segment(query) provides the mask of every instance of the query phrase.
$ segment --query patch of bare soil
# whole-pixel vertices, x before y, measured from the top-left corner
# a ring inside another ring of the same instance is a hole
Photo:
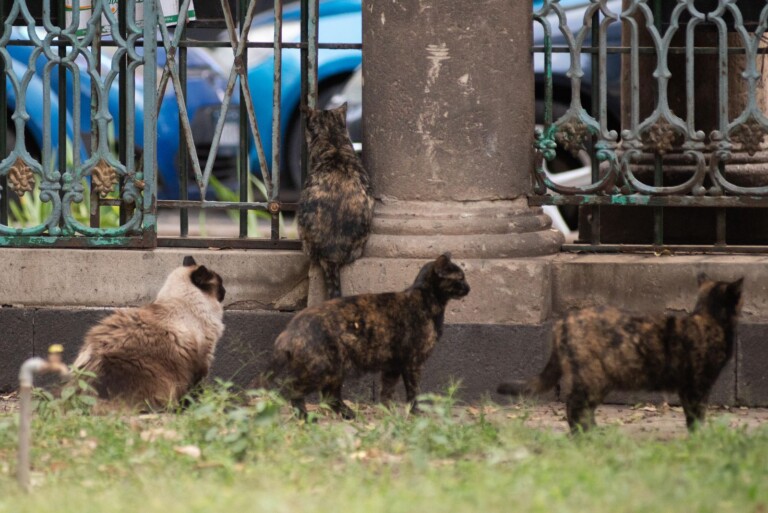
[[[684,413],[681,407],[668,405],[664,403],[659,405],[651,404],[643,404],[634,406],[622,405],[601,405],[596,412],[596,421],[599,426],[616,425],[622,431],[631,436],[664,440],[687,436]],[[520,406],[515,405],[499,407],[488,406],[484,407],[488,417],[496,420],[522,418],[526,425],[538,429],[547,429],[560,432],[568,432],[564,403],[553,402],[544,404]],[[722,417],[733,428],[745,427],[751,429],[768,424],[768,408],[713,406],[708,409],[707,416],[708,422]],[[479,409],[469,407],[470,414]]]
[[[598,426],[618,426],[620,430],[631,436],[664,440],[683,437],[687,435],[682,407],[665,404],[647,404],[636,405],[602,405],[597,409],[596,418]],[[568,429],[564,404],[559,402],[518,405],[464,405],[455,407],[456,417],[476,418],[483,415],[490,420],[499,423],[516,419],[522,419],[525,425],[532,428],[567,433]],[[721,406],[711,406],[707,413],[707,420],[723,419],[730,427],[752,429],[768,425],[768,408],[756,408]],[[16,392],[0,395],[0,415],[18,412],[18,397]],[[377,405],[360,403],[352,406],[356,408],[359,414],[370,421],[374,421],[384,413]],[[153,420],[161,426],[164,415],[153,414],[137,416],[141,421]],[[319,423],[342,422],[330,415],[320,415]],[[307,404],[308,411],[316,411],[320,409],[317,404]],[[287,407],[284,413],[288,418],[292,413]],[[398,407],[405,410],[405,406],[401,403]]]

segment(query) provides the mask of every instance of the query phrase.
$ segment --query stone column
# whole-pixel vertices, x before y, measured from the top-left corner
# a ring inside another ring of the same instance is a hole
[[[453,1],[439,0],[396,0],[389,2],[366,2],[363,7],[364,81],[364,160],[372,179],[377,200],[374,227],[363,258],[341,272],[344,294],[401,289],[412,282],[421,264],[447,251],[464,266],[473,292],[464,301],[455,303],[448,313],[448,321],[496,324],[541,322],[549,313],[549,269],[547,256],[558,251],[563,241],[561,233],[551,229],[549,218],[538,208],[529,207],[526,199],[532,188],[534,113],[534,92],[531,49],[531,2],[500,0]]]

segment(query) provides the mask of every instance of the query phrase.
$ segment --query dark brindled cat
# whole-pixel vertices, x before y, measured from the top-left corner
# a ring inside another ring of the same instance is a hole
[[[172,271],[159,292],[155,301],[145,306],[118,310],[89,330],[73,367],[95,373],[92,384],[101,398],[111,400],[122,406],[137,408],[162,408],[173,405],[208,374],[213,358],[216,344],[224,332],[222,303],[225,293],[221,277],[216,273],[196,263],[192,257],[188,256],[183,259],[183,266]]]
[[[370,232],[374,203],[369,178],[353,148],[346,127],[346,103],[338,108],[326,111],[306,109],[306,136],[308,145],[310,168],[301,196],[298,214],[298,228],[303,247],[313,263],[318,264],[323,271],[328,297],[332,298],[341,296],[339,273],[341,266],[351,263],[360,257]]]
[[[272,366],[273,378],[301,415],[306,418],[304,396],[319,390],[330,403],[332,409],[346,418],[354,417],[352,410],[342,401],[342,388],[345,377],[352,371],[382,372],[382,401],[391,402],[399,376],[403,377],[407,399],[414,409],[422,367],[441,335],[445,308],[449,300],[467,295],[470,289],[461,268],[450,261],[450,256],[446,254],[423,266],[412,286],[401,292],[361,295],[335,299],[304,310],[296,315],[276,340]]]
[[[566,398],[567,419],[572,431],[585,430],[595,425],[594,411],[610,390],[638,390],[678,391],[685,414],[687,427],[691,430],[704,419],[707,400],[710,390],[733,353],[737,317],[741,306],[742,278],[731,283],[714,281],[700,273],[698,297],[693,313],[685,315],[636,316],[611,307],[589,308],[570,313],[553,326],[553,346],[550,358],[540,375],[529,381],[501,384],[498,393],[513,395],[539,393],[550,389],[560,383]]]

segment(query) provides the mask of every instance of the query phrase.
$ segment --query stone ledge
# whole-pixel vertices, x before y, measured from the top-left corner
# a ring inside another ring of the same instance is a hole
[[[461,300],[449,302],[446,311],[446,322],[453,323],[509,325],[510,324],[540,324],[550,318],[552,285],[550,275],[552,257],[538,257],[525,259],[485,259],[453,258],[463,268],[471,290],[469,295]],[[403,290],[412,284],[421,267],[431,260],[421,259],[363,258],[342,269],[341,277],[342,289],[345,295]]]
[[[768,322],[768,255],[738,255],[726,256],[704,255],[658,256],[650,255],[585,255],[561,254],[552,259],[552,309],[554,314],[559,316],[571,309],[591,306],[610,305],[637,312],[691,311],[695,303],[697,291],[697,274],[705,271],[712,279],[731,280],[744,276],[744,303],[742,311],[742,321],[746,323],[759,323]]]
[[[299,251],[178,249],[162,248],[149,251],[133,250],[4,249],[0,253],[4,269],[0,276],[0,304],[19,306],[123,307],[140,305],[152,300],[170,271],[181,264],[184,256],[191,255],[201,264],[205,264],[222,275],[227,291],[224,308],[294,310],[302,308],[306,302],[308,259]]]

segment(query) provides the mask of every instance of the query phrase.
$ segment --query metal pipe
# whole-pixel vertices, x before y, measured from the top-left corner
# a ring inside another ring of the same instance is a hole
[[[20,396],[19,442],[17,476],[20,487],[25,491],[30,491],[30,457],[31,435],[31,400],[34,375],[46,372],[56,372],[65,377],[70,373],[68,367],[61,361],[61,353],[64,349],[60,344],[50,346],[48,360],[38,357],[34,357],[26,360],[22,365],[19,372]]]

